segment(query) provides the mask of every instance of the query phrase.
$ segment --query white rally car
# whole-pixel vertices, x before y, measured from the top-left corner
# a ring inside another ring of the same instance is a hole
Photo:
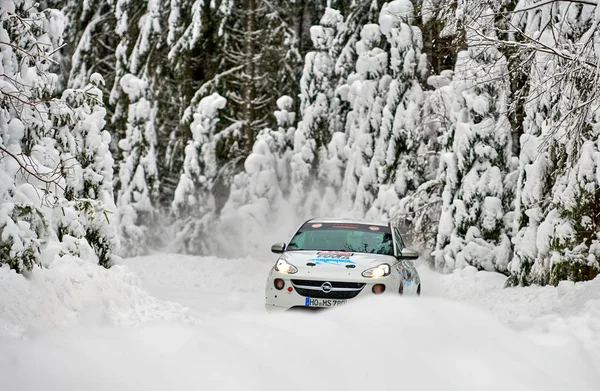
[[[271,247],[272,252],[280,255],[268,276],[266,287],[266,310],[285,310],[302,307],[316,308],[331,307],[342,305],[353,299],[370,295],[389,294],[420,294],[421,286],[419,275],[412,261],[418,258],[418,253],[406,249],[398,228],[393,225],[367,221],[344,219],[314,219],[306,222],[298,229],[289,244],[277,243]]]

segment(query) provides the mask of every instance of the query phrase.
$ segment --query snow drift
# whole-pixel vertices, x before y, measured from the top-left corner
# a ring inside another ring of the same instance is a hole
[[[36,268],[26,277],[5,266],[0,267],[0,336],[24,337],[74,325],[104,325],[132,325],[154,319],[191,321],[185,308],[175,303],[165,302],[152,297],[144,290],[138,277],[125,266],[117,265],[108,270],[93,263],[69,255],[57,258],[46,268]]]

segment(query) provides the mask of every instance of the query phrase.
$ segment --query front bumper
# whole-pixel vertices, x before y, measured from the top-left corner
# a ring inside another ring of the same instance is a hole
[[[319,276],[304,276],[290,275],[271,271],[267,280],[265,296],[265,306],[268,312],[283,311],[294,308],[332,308],[357,299],[375,295],[372,287],[377,284],[383,284],[386,288],[384,294],[398,294],[398,282],[390,276],[376,279],[334,278],[325,279]],[[276,289],[274,283],[275,279],[282,279],[285,284],[281,290]],[[326,293],[321,287],[324,282],[329,282],[332,287],[326,286]],[[317,304],[328,304],[328,306],[321,306]]]

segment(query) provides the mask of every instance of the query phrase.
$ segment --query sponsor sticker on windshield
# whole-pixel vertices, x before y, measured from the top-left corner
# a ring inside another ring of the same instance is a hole
[[[357,224],[351,224],[339,223],[335,223],[331,225],[333,226],[331,227],[338,228],[346,228],[355,229],[359,228],[359,225]]]
[[[314,262],[316,265],[323,264],[346,265],[351,264],[357,264],[349,258],[354,254],[352,252],[336,251],[318,251],[316,257],[308,260]]]

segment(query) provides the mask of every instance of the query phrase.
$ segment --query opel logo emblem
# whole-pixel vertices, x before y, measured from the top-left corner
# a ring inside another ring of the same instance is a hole
[[[321,285],[321,290],[325,293],[329,293],[332,289],[332,284],[330,282],[326,282]]]

